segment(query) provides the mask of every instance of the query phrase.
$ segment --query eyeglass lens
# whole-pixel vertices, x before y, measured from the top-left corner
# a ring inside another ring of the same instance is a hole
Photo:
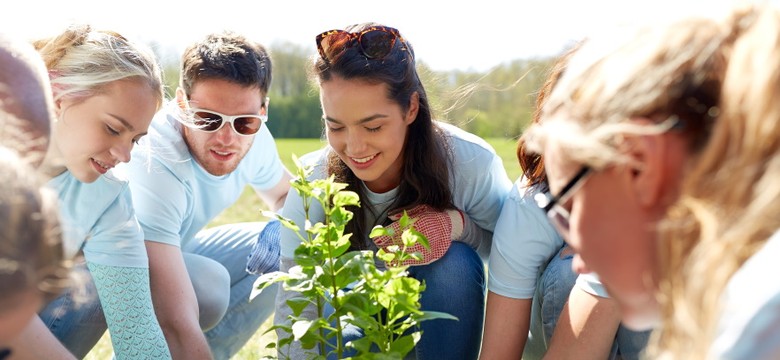
[[[360,34],[359,43],[364,54],[369,58],[379,58],[387,56],[392,49],[396,39],[395,34],[380,30],[373,30]]]
[[[372,59],[382,58],[388,55],[392,50],[398,35],[394,31],[387,28],[371,28],[359,33],[351,33],[341,30],[334,30],[326,32],[317,36],[316,40],[321,57],[329,61],[333,60],[337,57],[347,48],[355,45],[351,42],[356,36],[359,49],[367,58]]]
[[[224,120],[221,115],[205,111],[198,111],[194,113],[195,117],[195,125],[202,131],[212,132],[221,128]],[[246,116],[233,119],[232,126],[236,132],[243,135],[251,135],[256,133],[262,125],[262,120],[258,117],[252,117]]]

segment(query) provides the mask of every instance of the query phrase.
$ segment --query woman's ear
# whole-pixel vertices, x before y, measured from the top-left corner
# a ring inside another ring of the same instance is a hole
[[[404,119],[407,125],[411,124],[416,119],[419,109],[419,93],[415,91],[412,95],[410,99],[409,107],[406,114],[405,119]]]
[[[661,202],[665,192],[666,187],[665,180],[669,178],[669,174],[666,174],[668,168],[665,164],[668,142],[664,134],[653,134],[651,135],[639,135],[630,137],[626,139],[628,150],[627,154],[630,158],[631,178],[631,185],[635,192],[637,200],[643,207],[653,207],[657,205]]]

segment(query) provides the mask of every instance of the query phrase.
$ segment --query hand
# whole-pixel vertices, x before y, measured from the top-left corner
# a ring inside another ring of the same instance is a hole
[[[444,256],[453,240],[459,239],[463,232],[464,220],[462,212],[456,209],[450,209],[442,211],[438,211],[427,205],[419,205],[406,212],[408,216],[415,220],[413,225],[415,229],[426,237],[430,246],[430,250],[425,248],[422,244],[417,244],[407,249],[408,253],[419,252],[422,256],[422,260],[406,260],[401,265],[423,265],[428,264]],[[399,220],[403,214],[402,210],[387,217],[394,222],[386,227],[393,230],[393,236],[380,236],[373,239],[376,245],[380,248],[385,249],[389,246],[394,245],[402,246]]]
[[[279,270],[280,254],[280,237],[281,223],[275,219],[266,224],[264,228],[257,237],[256,242],[247,258],[247,262],[246,271],[251,274],[261,275],[262,274]]]

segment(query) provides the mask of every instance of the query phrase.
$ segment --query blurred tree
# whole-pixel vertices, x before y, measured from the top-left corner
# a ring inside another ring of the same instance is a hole
[[[418,72],[428,94],[435,118],[451,123],[482,137],[517,138],[528,125],[533,111],[536,94],[546,75],[552,59],[544,58],[516,60],[498,65],[485,73],[474,71],[433,71],[424,61],[418,61]],[[276,138],[317,138],[322,136],[322,127],[318,88],[309,77],[309,70],[313,60],[314,50],[287,42],[273,43],[269,49],[273,63],[273,79],[269,93],[270,101],[268,127]],[[162,64],[168,98],[172,98],[178,84],[179,58],[169,50],[162,52],[156,44],[151,44]]]

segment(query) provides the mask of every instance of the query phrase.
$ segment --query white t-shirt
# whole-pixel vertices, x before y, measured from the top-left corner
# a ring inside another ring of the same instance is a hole
[[[723,295],[723,308],[714,342],[711,346],[711,358],[726,359],[780,359],[780,282],[775,278],[780,272],[780,232],[776,232],[767,242],[764,247],[751,257],[730,279]]]

